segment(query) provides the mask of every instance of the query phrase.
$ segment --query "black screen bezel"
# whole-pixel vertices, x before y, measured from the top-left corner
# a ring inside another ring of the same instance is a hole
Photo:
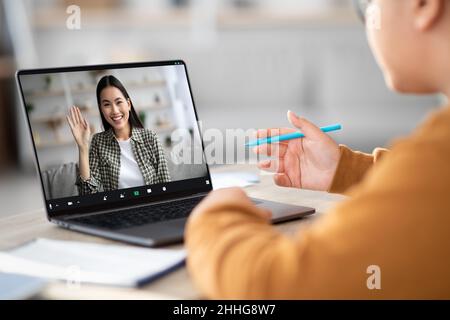
[[[41,190],[45,205],[47,219],[54,218],[59,216],[77,214],[90,213],[123,207],[127,207],[173,199],[211,192],[212,190],[212,183],[205,184],[201,184],[199,178],[206,180],[211,181],[210,172],[204,153],[204,145],[202,132],[198,124],[198,116],[194,100],[191,86],[186,64],[183,60],[169,60],[165,61],[139,62],[103,64],[82,66],[75,66],[48,68],[28,69],[18,70],[16,73],[16,82],[19,88],[23,111],[27,121],[30,137],[32,137],[32,129],[29,116],[25,106],[25,98],[21,82],[19,76],[54,73],[73,72],[100,70],[135,68],[179,65],[183,65],[185,72],[198,129],[199,131],[203,155],[207,171],[207,176],[190,179],[182,180],[187,186],[192,182],[196,187],[188,187],[182,191],[171,192],[155,195],[149,195],[144,197],[127,199],[127,201],[103,202],[83,207],[67,207],[56,212],[49,212],[48,201],[58,199],[47,199],[45,193],[44,185],[36,146],[33,138],[31,138],[34,152],[36,168],[41,182]],[[171,183],[179,183],[179,180],[165,184],[170,188]]]

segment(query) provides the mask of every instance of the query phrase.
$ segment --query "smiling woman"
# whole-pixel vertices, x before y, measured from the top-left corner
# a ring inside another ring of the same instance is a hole
[[[90,194],[98,192],[166,182],[171,181],[163,149],[155,132],[144,128],[137,115],[128,92],[119,80],[110,74],[100,79],[96,90],[98,106],[104,130],[105,131],[95,134],[90,142],[90,126],[78,107],[74,106],[70,109],[67,120],[79,150],[79,167],[80,175],[77,183],[80,194]]]

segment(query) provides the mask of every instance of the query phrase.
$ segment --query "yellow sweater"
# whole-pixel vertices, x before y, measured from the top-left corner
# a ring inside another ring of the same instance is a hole
[[[340,146],[341,156],[330,191],[345,193],[351,196],[309,226],[301,229],[295,237],[289,237],[280,233],[257,214],[258,209],[252,205],[236,203],[233,199],[225,199],[192,216],[186,227],[186,245],[188,252],[188,269],[195,283],[205,296],[210,298],[261,299],[298,299],[435,298],[450,298],[450,107],[437,111],[409,137],[396,141],[389,152],[378,149],[371,155],[352,151],[344,146]],[[374,271],[367,268],[373,265],[378,266],[381,289],[369,289],[367,283]]]

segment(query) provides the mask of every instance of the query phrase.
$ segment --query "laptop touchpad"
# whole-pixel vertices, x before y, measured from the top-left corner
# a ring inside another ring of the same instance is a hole
[[[177,219],[169,220],[151,224],[123,229],[119,230],[119,232],[124,234],[141,237],[150,238],[157,240],[173,240],[173,241],[182,239],[184,235],[184,228],[187,220],[184,218],[182,219]]]

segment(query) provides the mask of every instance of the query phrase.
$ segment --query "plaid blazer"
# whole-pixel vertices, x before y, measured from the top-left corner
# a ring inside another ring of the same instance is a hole
[[[118,189],[118,184],[120,169],[120,159],[121,151],[112,129],[95,134],[92,138],[89,153],[89,163],[91,176],[88,180],[84,180],[79,176],[77,180],[77,184],[80,194],[83,195]],[[140,170],[142,174],[146,185],[169,182],[170,178],[167,162],[161,145],[155,132],[140,128],[132,128],[132,132],[130,141],[133,153]]]

